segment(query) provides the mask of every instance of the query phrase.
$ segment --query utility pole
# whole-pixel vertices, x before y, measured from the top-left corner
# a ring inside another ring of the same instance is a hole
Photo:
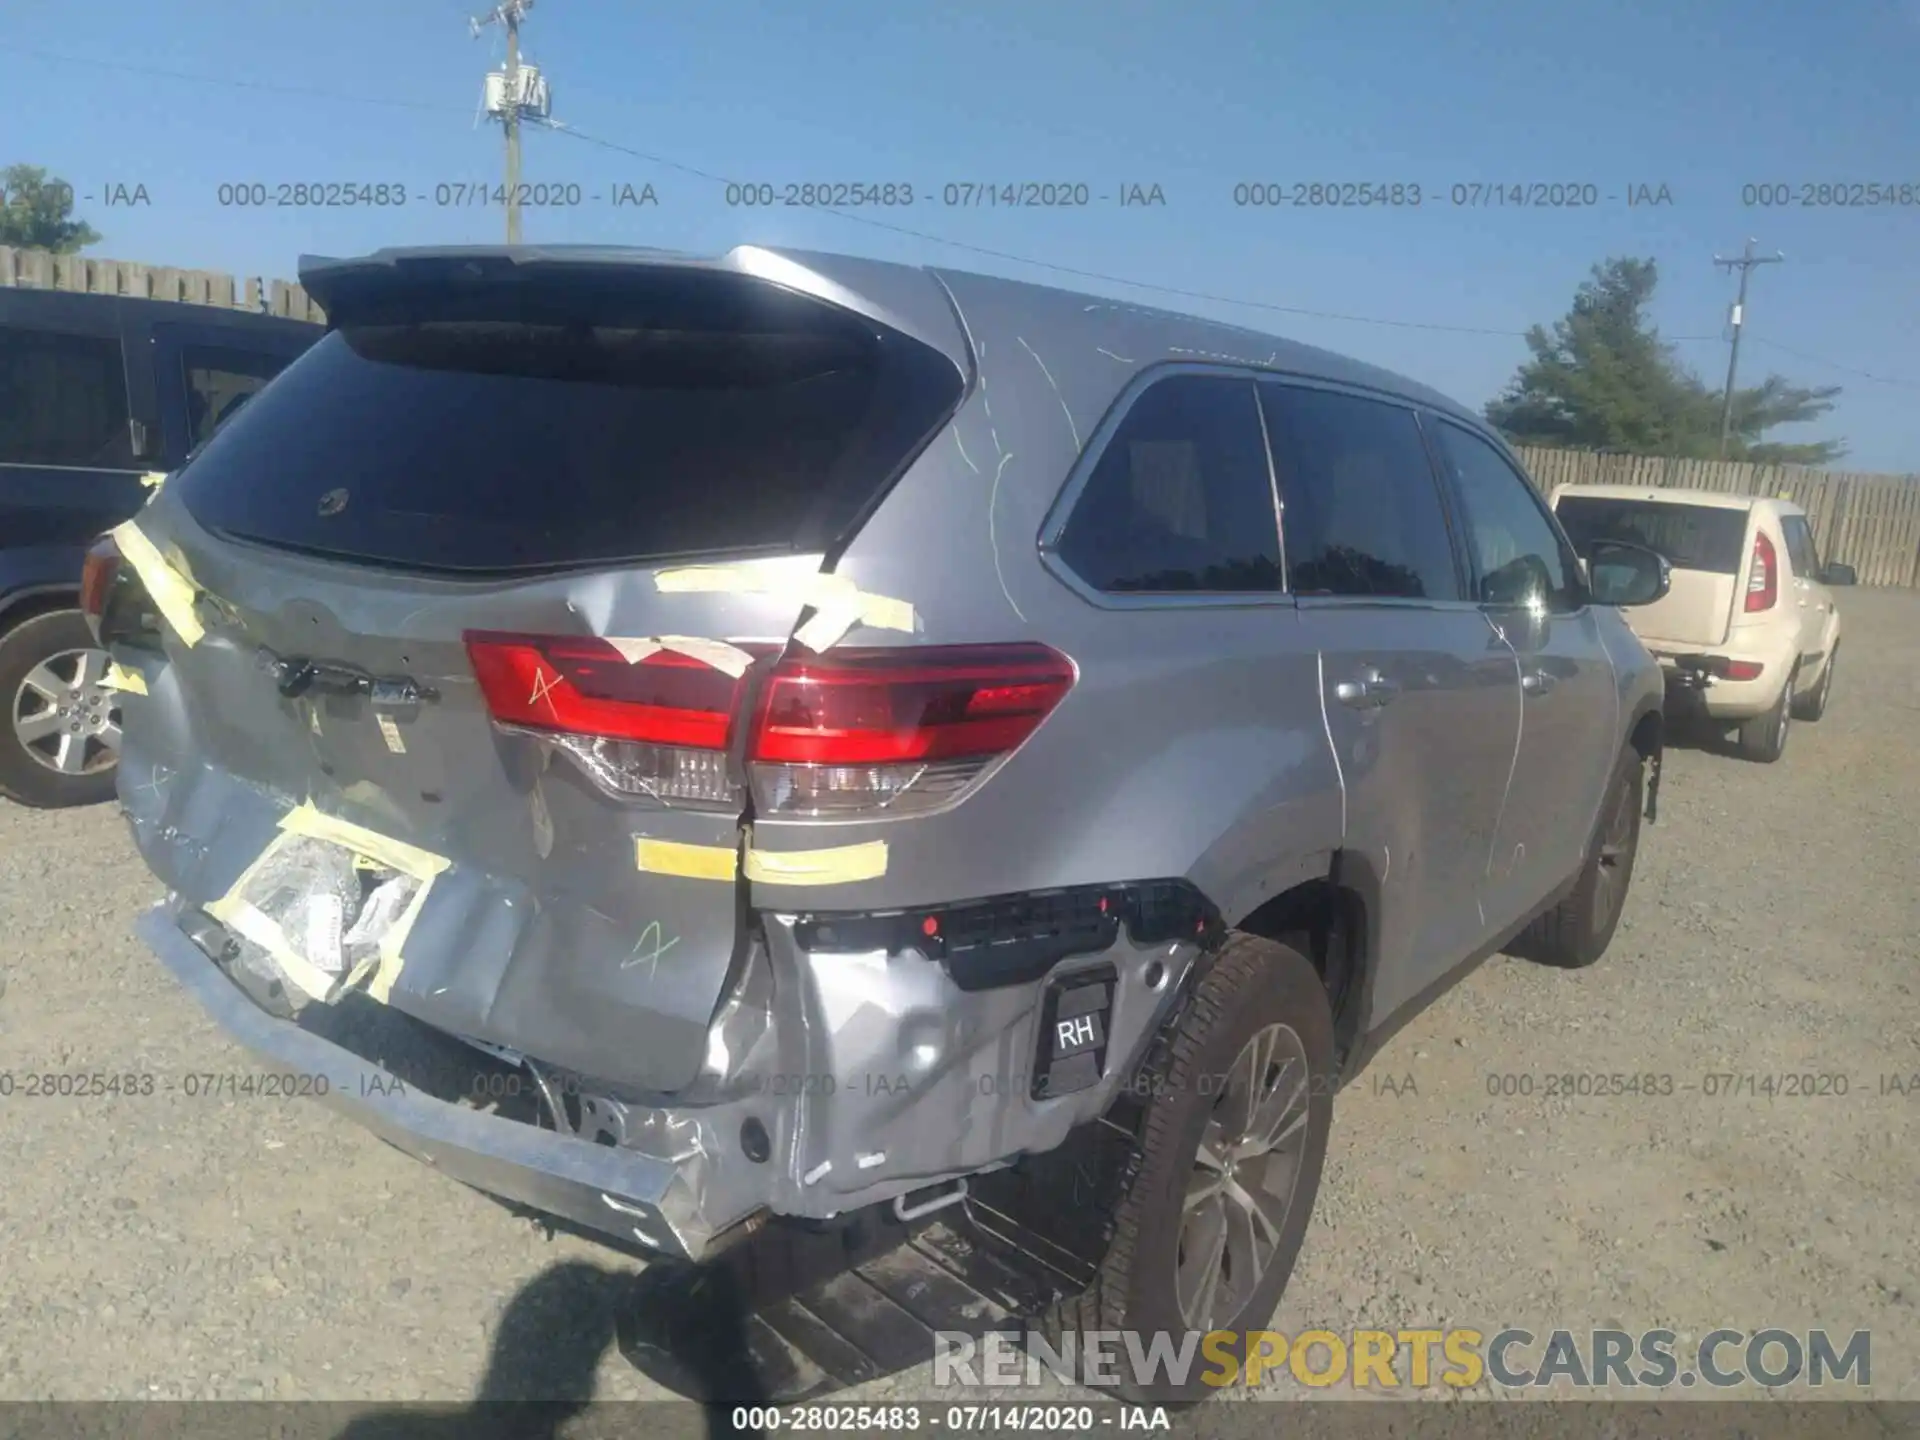
[[[536,67],[521,65],[518,29],[535,0],[503,0],[493,11],[470,22],[471,33],[477,39],[487,25],[498,23],[506,30],[507,46],[505,70],[489,73],[486,91],[486,110],[502,120],[505,136],[505,196],[507,244],[520,244],[521,115],[523,111],[543,118],[548,112],[548,91]]]
[[[1749,276],[1755,266],[1770,263],[1779,263],[1787,257],[1777,251],[1773,257],[1756,256],[1754,250],[1755,240],[1750,237],[1746,242],[1743,254],[1738,258],[1724,259],[1716,254],[1714,258],[1715,265],[1740,272],[1738,295],[1731,313],[1732,335],[1730,356],[1724,395],[1718,457],[1725,459],[1730,438],[1731,418],[1739,351]]]

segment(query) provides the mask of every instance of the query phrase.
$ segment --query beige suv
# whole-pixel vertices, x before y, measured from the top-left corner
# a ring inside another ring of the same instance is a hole
[[[1785,500],[1691,490],[1605,485],[1560,486],[1553,493],[1553,507],[1578,552],[1585,556],[1596,540],[1630,541],[1663,554],[1673,568],[1667,596],[1630,614],[1632,627],[1666,672],[1669,714],[1737,728],[1738,748],[1750,759],[1771,763],[1783,754],[1791,719],[1818,721],[1828,705],[1840,639],[1840,618],[1830,587],[1855,583],[1853,567],[1837,563],[1821,566],[1806,513]]]

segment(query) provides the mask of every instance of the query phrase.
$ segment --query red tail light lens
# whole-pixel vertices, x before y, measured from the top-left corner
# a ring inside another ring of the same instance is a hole
[[[810,656],[784,660],[769,679],[753,736],[750,758],[763,762],[845,766],[967,759],[1000,755],[1019,747],[1069,691],[1075,678],[1071,662],[1044,645],[944,647]]]
[[[1778,568],[1775,548],[1766,533],[1756,533],[1744,608],[1747,613],[1763,612],[1774,607],[1778,599]]]
[[[757,808],[763,813],[834,816],[879,811],[900,815],[933,809],[957,800],[1031,736],[1073,685],[1077,674],[1067,658],[1042,645],[1020,644],[840,652],[786,659],[774,670],[763,693],[750,743],[751,773]]]
[[[577,736],[593,736],[713,751],[726,749],[739,681],[703,662],[663,650],[632,664],[608,641],[590,637],[556,637],[469,630],[464,637],[472,666],[493,718],[504,723]]]
[[[754,795],[761,813],[809,815],[901,814],[931,809],[960,797],[1035,731],[1076,681],[1072,662],[1044,645],[1016,644],[833,652],[784,658],[769,674],[754,715],[749,750]],[[498,723],[545,732],[609,793],[714,809],[741,803],[724,761],[746,685],[698,660],[663,651],[632,664],[605,639],[472,631],[463,637],[490,714]]]
[[[1725,678],[1731,681],[1751,681],[1759,678],[1764,670],[1764,664],[1760,662],[1732,660],[1726,666]]]
[[[80,597],[80,603],[98,639],[100,622],[104,614],[107,600],[117,576],[121,557],[116,543],[110,538],[102,538],[88,551],[83,564]]]

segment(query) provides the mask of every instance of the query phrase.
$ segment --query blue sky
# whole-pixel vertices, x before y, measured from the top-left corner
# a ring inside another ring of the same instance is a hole
[[[1561,315],[1591,264],[1611,254],[1658,260],[1660,327],[1716,387],[1724,376],[1731,278],[1710,263],[1751,236],[1790,259],[1755,274],[1740,376],[1845,386],[1837,411],[1810,433],[1847,439],[1849,468],[1920,471],[1920,205],[1873,209],[1743,206],[1743,184],[1856,181],[1920,187],[1920,0],[1718,0],[1304,5],[1275,0],[970,0],[962,5],[815,0],[778,6],[746,0],[538,0],[525,28],[525,53],[551,77],[555,116],[587,135],[703,172],[745,181],[910,182],[922,197],[911,208],[865,210],[873,219],[1012,256],[1276,306],[1505,334],[1460,333],[1278,312],[1085,280],[806,209],[729,207],[723,184],[561,133],[529,134],[524,177],[604,199],[525,213],[527,240],[628,242],[712,252],[744,241],[817,247],[1008,274],[1198,311],[1327,346],[1412,374],[1476,406],[1501,389],[1526,352],[1517,332]],[[290,277],[299,254],[504,238],[499,210],[436,206],[436,186],[500,180],[499,128],[474,124],[483,73],[503,55],[498,30],[475,42],[465,24],[482,0],[391,0],[385,5],[254,0],[14,0],[0,16],[0,54],[11,83],[0,161],[44,164],[98,198],[110,184],[145,185],[149,206],[79,208],[105,237],[99,256]],[[1162,187],[1164,207],[1057,210],[945,207],[946,183],[1024,180]],[[1415,182],[1425,193],[1421,209],[1261,210],[1234,205],[1239,181]],[[222,182],[399,182],[411,196],[402,209],[243,209],[218,203]],[[1453,207],[1453,184],[1592,183],[1598,208]],[[658,206],[612,209],[613,186],[651,183]],[[1672,204],[1628,207],[1636,185],[1669,188]]]

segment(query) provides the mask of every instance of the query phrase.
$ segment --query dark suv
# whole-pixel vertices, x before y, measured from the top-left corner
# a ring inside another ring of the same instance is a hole
[[[443,1174],[660,1253],[703,1260],[761,1227],[853,1215],[1006,1214],[999,1192],[1080,1139],[1114,1137],[1129,1157],[1056,1220],[1090,1225],[1092,1268],[1062,1313],[1091,1328],[1212,1330],[1265,1324],[1302,1241],[1326,1148],[1334,1082],[1475,962],[1507,945],[1562,967],[1597,961],[1619,922],[1661,744],[1661,675],[1616,608],[1665,593],[1665,562],[1633,545],[1597,545],[1590,575],[1505,447],[1472,413],[1424,387],[1332,354],[1215,323],[977,275],[745,247],[713,260],[618,250],[395,251],[302,272],[334,328],[89,559],[90,614],[143,693],[130,697],[120,793],[137,847],[171,895],[137,923],[162,961],[236,1037]]]
[[[108,662],[88,632],[78,605],[83,553],[96,536],[139,510],[161,475],[179,465],[222,419],[324,332],[319,325],[244,312],[104,295],[0,287],[0,701],[8,708],[0,733],[0,794],[42,808],[110,799],[120,740],[118,695],[101,684]]]

